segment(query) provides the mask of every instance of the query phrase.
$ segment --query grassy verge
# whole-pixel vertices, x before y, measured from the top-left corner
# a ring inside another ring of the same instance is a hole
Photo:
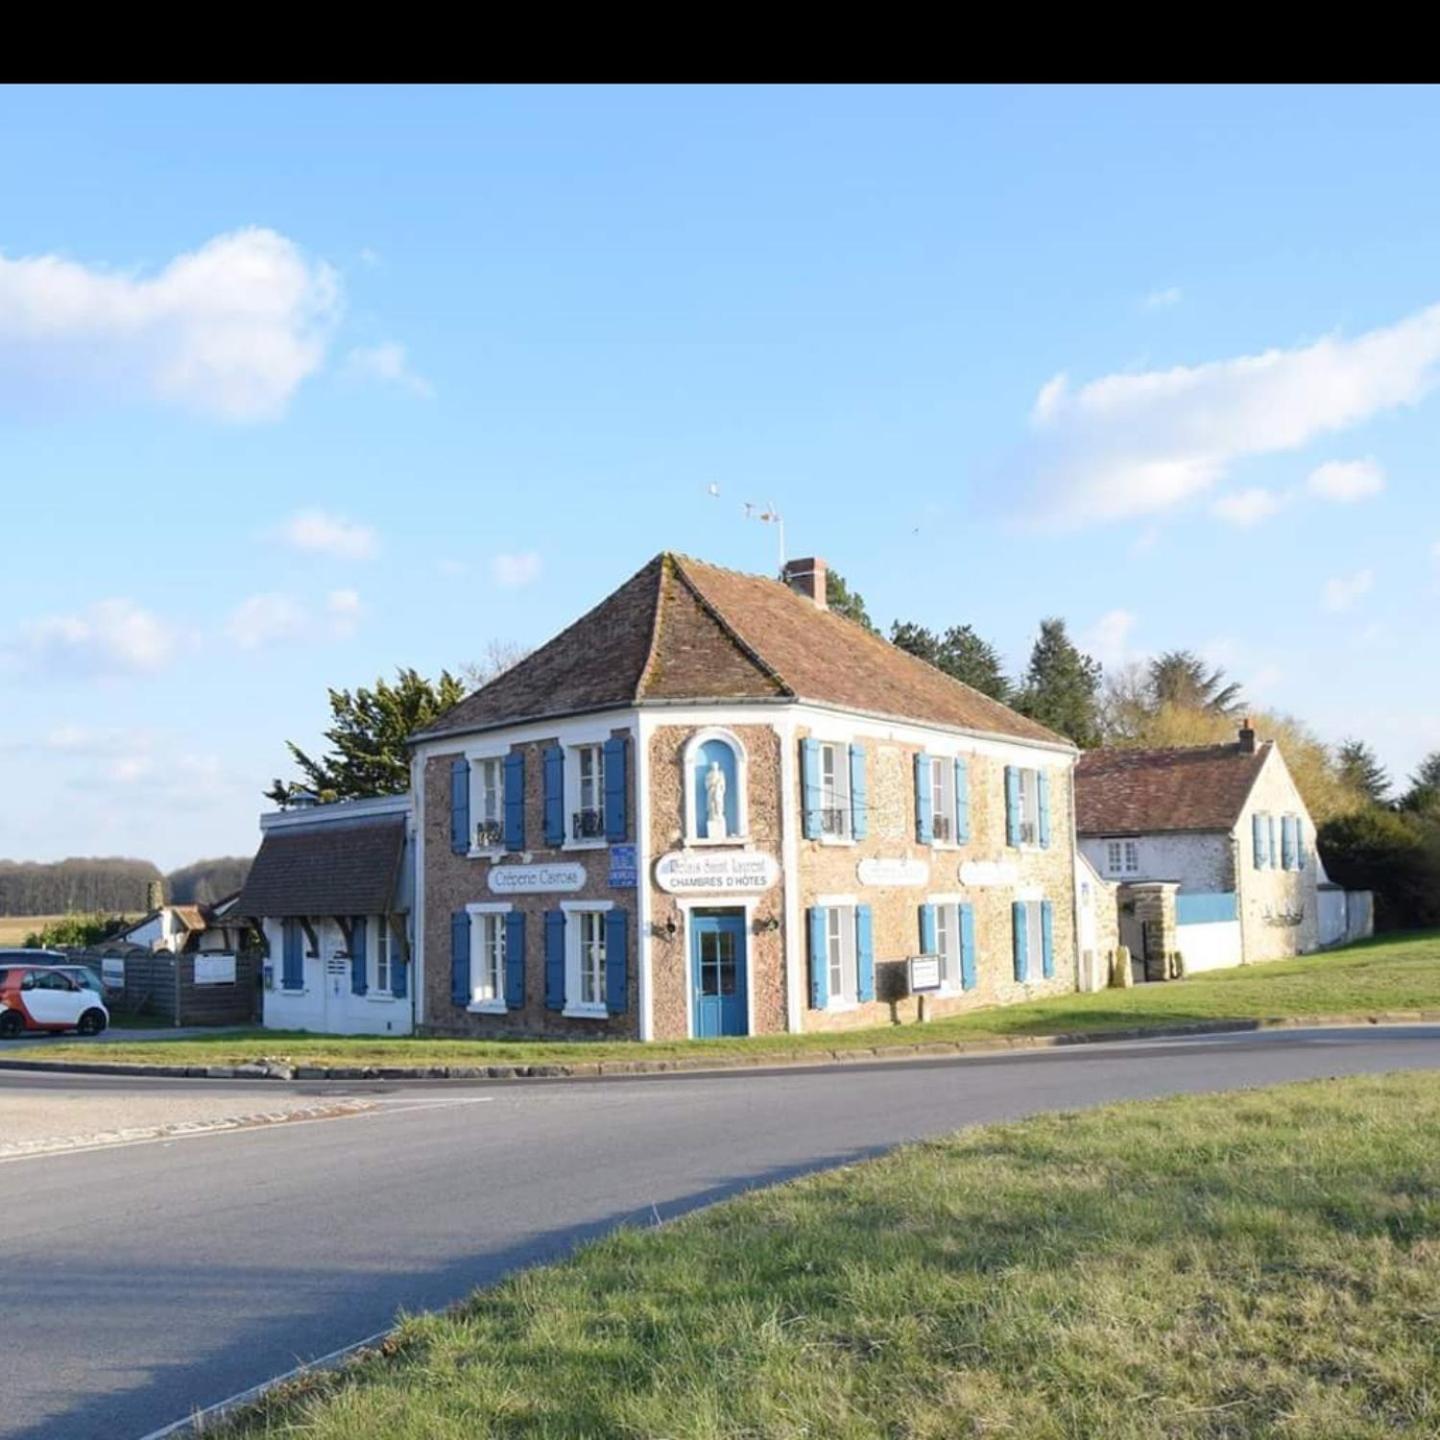
[[[1129,1105],[978,1130],[729,1202],[660,1230],[625,1232],[587,1247],[566,1263],[521,1274],[444,1315],[407,1319],[389,1351],[290,1389],[218,1432],[228,1440],[476,1440],[480,1437],[668,1437],[673,1440],[736,1440],[740,1437],[1108,1437],[1384,1437],[1440,1435],[1440,1349],[1435,1342],[1440,1255],[1440,1076],[1427,1073],[1304,1084],[1236,1094]]]
[[[894,1025],[841,1032],[639,1044],[631,1042],[465,1041],[370,1037],[336,1037],[261,1030],[187,1039],[108,1043],[99,1059],[157,1064],[231,1065],[264,1057],[288,1059],[303,1064],[347,1066],[413,1066],[558,1063],[621,1059],[716,1058],[903,1046],[926,1042],[956,1042],[1222,1020],[1261,1020],[1440,1009],[1440,931],[1377,940],[1324,955],[1196,976],[1184,981],[979,1010],[921,1025]],[[25,1059],[76,1059],[74,1048],[39,1045],[24,1047]]]

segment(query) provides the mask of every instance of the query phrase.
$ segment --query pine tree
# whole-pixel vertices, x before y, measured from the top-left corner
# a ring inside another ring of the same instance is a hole
[[[1084,747],[1094,746],[1099,741],[1099,711],[1098,694],[1103,670],[1098,662],[1080,652],[1070,640],[1063,619],[1049,618],[1041,622],[1040,633],[1033,648],[1017,706],[1024,714]]]
[[[843,577],[837,570],[830,568],[827,575],[826,592],[826,604],[828,609],[853,621],[869,631],[878,633],[867,612],[863,596],[850,590]]]
[[[1440,821],[1440,751],[1432,751],[1423,758],[1410,780],[1410,787],[1400,803],[1403,809]]]
[[[890,643],[933,666],[940,669],[940,641],[933,631],[912,622],[894,621],[891,626]]]
[[[379,677],[373,690],[362,687],[355,690],[328,690],[333,725],[324,733],[331,750],[317,761],[292,742],[286,744],[304,779],[293,783],[275,780],[266,797],[283,806],[300,793],[308,792],[325,802],[404,792],[409,785],[409,758],[405,740],[457,703],[465,694],[462,682],[445,670],[434,683],[408,667],[398,671],[394,685]]]
[[[892,622],[890,642],[954,678],[1004,703],[1012,691],[998,652],[967,625],[953,626],[941,636],[915,622]]]
[[[1182,649],[1164,653],[1149,662],[1148,675],[1151,703],[1156,708],[1166,704],[1228,716],[1236,714],[1243,708],[1240,684],[1228,681],[1220,667],[1208,667],[1202,659],[1191,651]]]
[[[1377,805],[1385,805],[1391,785],[1390,778],[1373,750],[1363,740],[1351,739],[1341,743],[1336,758],[1337,770],[1342,783]]]

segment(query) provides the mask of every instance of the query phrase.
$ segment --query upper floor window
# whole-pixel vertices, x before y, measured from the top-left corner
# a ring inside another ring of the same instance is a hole
[[[1136,874],[1139,870],[1137,841],[1132,840],[1112,840],[1107,843],[1107,870],[1110,875],[1123,875]]]
[[[684,764],[687,777],[686,810],[686,832],[691,841],[714,842],[746,838],[746,771],[744,751],[738,740],[723,731],[702,731],[692,736],[685,749]]]
[[[822,836],[834,838],[850,838],[850,796],[849,747],[843,744],[822,742],[819,747],[820,777],[820,825]]]
[[[1047,771],[1028,767],[1006,766],[1007,840],[1011,847],[1028,846],[1047,848],[1050,843],[1050,783]]]
[[[955,839],[954,806],[954,783],[953,762],[946,757],[931,756],[928,761],[931,771],[932,835],[934,842],[949,843]]]
[[[474,842],[477,849],[499,848],[503,841],[504,799],[504,757],[496,757],[475,762],[471,767],[475,829]]]
[[[571,838],[577,840],[600,839],[605,837],[605,816],[604,747],[600,744],[588,744],[576,747],[577,785],[577,803],[571,817]]]

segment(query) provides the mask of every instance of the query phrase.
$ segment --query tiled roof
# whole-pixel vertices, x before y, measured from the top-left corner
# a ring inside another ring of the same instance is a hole
[[[743,574],[667,552],[655,558],[592,611],[414,737],[419,739],[650,701],[808,701],[926,723],[1053,744],[1068,743],[1052,731],[950,677],[844,617],[820,608],[776,579]]]
[[[231,913],[248,918],[384,914],[392,908],[403,850],[406,822],[399,816],[361,822],[331,823],[308,829],[278,829],[266,833]]]
[[[1230,831],[1238,820],[1251,789],[1273,746],[1268,740],[1249,753],[1238,744],[1160,749],[1100,749],[1084,752],[1075,770],[1076,826],[1081,835],[1199,831]]]

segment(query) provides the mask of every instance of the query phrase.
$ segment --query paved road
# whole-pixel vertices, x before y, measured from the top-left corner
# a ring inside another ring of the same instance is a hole
[[[0,1435],[7,1440],[131,1440],[294,1366],[385,1329],[399,1308],[437,1307],[514,1267],[553,1257],[619,1223],[652,1224],[746,1187],[863,1157],[903,1140],[1036,1111],[1323,1076],[1440,1065],[1440,1027],[1267,1033],[1095,1046],[999,1057],[589,1082],[254,1085],[255,1096],[369,1093],[382,1101],[376,1111],[351,1118],[0,1163],[0,1354]],[[0,1087],[137,1089],[208,1083],[8,1074]]]

